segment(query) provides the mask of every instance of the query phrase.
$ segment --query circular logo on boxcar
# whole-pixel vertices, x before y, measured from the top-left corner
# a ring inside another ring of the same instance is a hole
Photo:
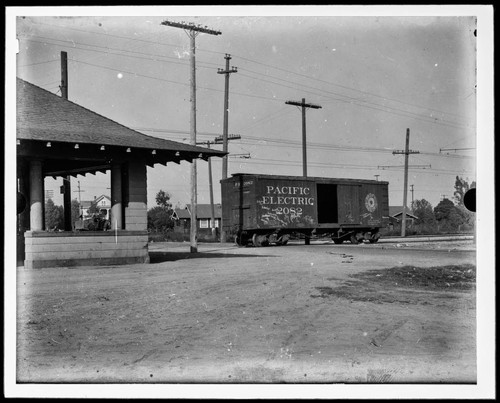
[[[369,212],[374,212],[377,208],[377,200],[375,195],[371,193],[370,193],[366,196],[365,200],[365,204],[366,208]]]

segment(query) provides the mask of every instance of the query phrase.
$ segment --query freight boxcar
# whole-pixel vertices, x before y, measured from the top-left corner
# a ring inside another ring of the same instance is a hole
[[[256,246],[265,246],[270,244],[285,245],[292,235],[302,235],[307,245],[312,236],[329,236],[337,245],[347,240],[356,245],[365,240],[372,243],[377,242],[380,236],[379,229],[386,225],[386,219],[389,215],[388,190],[388,182],[369,180],[282,176],[254,174],[234,174],[229,178],[221,180],[222,204],[222,223],[224,231],[240,246],[252,244]]]

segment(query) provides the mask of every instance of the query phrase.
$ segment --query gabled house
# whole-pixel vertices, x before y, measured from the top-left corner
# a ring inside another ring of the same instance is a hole
[[[93,201],[86,200],[82,200],[81,204],[81,208],[82,218],[86,218],[91,216],[93,214],[89,211],[94,204],[96,207],[98,212],[101,213],[102,217],[109,221],[110,217],[111,203],[111,198],[106,195],[102,195],[98,197],[95,197]]]
[[[398,223],[402,221],[403,210],[403,206],[389,206],[389,214],[391,222]],[[419,218],[413,214],[412,213],[411,208],[410,210],[407,206],[404,211],[406,215],[407,225],[413,225],[415,220]]]
[[[389,206],[389,230],[397,230],[401,229],[402,224],[403,206]],[[415,221],[418,217],[414,215],[407,206],[405,210],[406,218],[406,229],[413,229]]]

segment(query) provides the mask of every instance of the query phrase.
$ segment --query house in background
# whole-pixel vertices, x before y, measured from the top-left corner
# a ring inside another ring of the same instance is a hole
[[[209,204],[197,204],[197,223],[198,233],[202,236],[208,236],[212,234],[211,205]],[[174,231],[179,233],[190,234],[191,212],[189,203],[184,209],[176,208],[174,211],[174,217],[176,220]],[[221,204],[214,204],[214,213],[216,233],[218,234],[221,223],[222,211]]]
[[[403,206],[389,206],[389,224],[392,230],[393,229],[401,228],[402,217],[403,213]],[[415,221],[418,217],[412,214],[412,210],[407,207],[405,208],[406,218],[406,227],[410,229],[413,228]]]
[[[83,218],[91,217],[92,213],[88,212],[92,204],[96,204],[98,210],[103,216],[107,220],[111,219],[110,218],[111,202],[111,198],[106,195],[102,195],[98,197],[94,197],[93,201],[86,200],[81,202],[81,211]]]

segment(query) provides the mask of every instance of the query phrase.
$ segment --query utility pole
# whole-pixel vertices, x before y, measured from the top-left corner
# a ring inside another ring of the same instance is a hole
[[[214,139],[214,144],[223,144],[223,148],[224,152],[228,153],[228,142],[232,140],[236,140],[241,139],[241,135],[232,134],[228,134],[226,133],[225,135],[219,136]],[[225,161],[225,167],[223,167],[223,173],[222,175],[223,179],[227,178],[228,164],[228,160],[226,159],[230,156],[227,153],[223,158],[223,166]]]
[[[71,176],[67,175],[66,177],[63,177],[63,187],[64,195],[63,193],[64,216],[64,231],[71,231],[73,227],[71,211]],[[62,98],[68,100],[68,80],[67,57],[67,52],[63,51],[61,53],[61,86],[60,84],[61,94]]]
[[[241,135],[233,135],[235,134],[228,135],[226,131],[225,135],[216,137],[214,140],[215,145],[216,144],[221,144],[225,145],[226,151],[227,152],[227,145],[228,141],[234,140],[241,139]],[[227,242],[227,235],[225,229],[224,231],[223,218],[221,215],[220,230],[220,242],[223,243]],[[226,178],[227,176],[227,153],[226,156],[224,156],[223,162],[226,161],[226,164],[224,169],[223,170],[223,177],[224,175],[224,170],[225,168]]]
[[[80,185],[80,181],[78,181],[78,190],[75,190],[75,192],[78,192],[79,200],[79,204],[80,216],[82,215],[83,211],[81,203],[81,192],[84,192],[84,190],[81,190]]]
[[[411,189],[412,198],[411,205],[411,210],[413,213],[414,205],[414,185],[412,184],[410,185]]]
[[[213,187],[212,174],[211,157],[208,160],[208,166],[209,184],[210,194],[211,214],[212,230],[212,234],[214,239],[216,238],[215,217],[215,209],[213,199]],[[206,145],[209,149],[211,144],[220,144],[224,141],[223,136],[219,136],[214,139],[214,141],[209,141],[196,143],[202,145]],[[226,142],[232,140],[241,139],[241,135],[231,135],[226,137]],[[225,242],[225,234],[222,228],[222,216],[221,218],[220,232],[221,236],[221,242]]]
[[[407,199],[408,177],[408,162],[410,154],[416,154],[420,151],[414,151],[409,149],[410,130],[408,127],[406,133],[406,137],[405,150],[403,151],[399,150],[393,151],[393,155],[398,154],[404,154],[405,156],[404,184],[403,203],[402,221],[401,236],[404,237],[406,236],[406,213]]]
[[[304,97],[301,102],[289,101],[284,102],[290,105],[300,106],[302,109],[302,143],[303,165],[303,176],[307,178],[307,162],[306,139],[306,108],[320,109],[321,106],[313,104],[306,104]]]
[[[213,194],[212,170],[211,159],[212,158],[208,158],[208,165],[209,187],[210,198],[211,212],[211,226],[212,236],[215,241],[216,238],[215,215],[214,199]],[[207,142],[207,147],[210,148],[210,142]]]
[[[163,25],[184,29],[190,40],[190,56],[191,78],[191,95],[190,99],[191,103],[190,128],[190,145],[196,145],[196,76],[195,53],[196,50],[195,41],[196,36],[200,33],[204,33],[214,35],[220,35],[222,32],[213,30],[191,23],[178,23],[165,20],[160,24]],[[192,254],[198,252],[197,239],[197,178],[196,159],[193,159],[191,166],[191,205],[190,250]]]
[[[212,167],[211,162],[211,158],[208,158],[208,165],[209,187],[210,202],[211,210],[211,230],[213,239],[216,239],[215,215],[214,199],[213,194]],[[206,141],[208,142],[196,143],[206,145],[209,149],[211,144],[214,144],[214,142]]]
[[[236,67],[229,68],[229,62],[231,58],[230,54],[225,54],[225,58],[226,62],[225,69],[218,69],[217,74],[225,74],[225,86],[224,109],[223,132],[223,152],[227,153],[228,145],[228,124],[229,102],[229,77],[231,73],[238,72]],[[228,173],[228,158],[227,154],[223,156],[222,165],[222,178],[226,180]]]

